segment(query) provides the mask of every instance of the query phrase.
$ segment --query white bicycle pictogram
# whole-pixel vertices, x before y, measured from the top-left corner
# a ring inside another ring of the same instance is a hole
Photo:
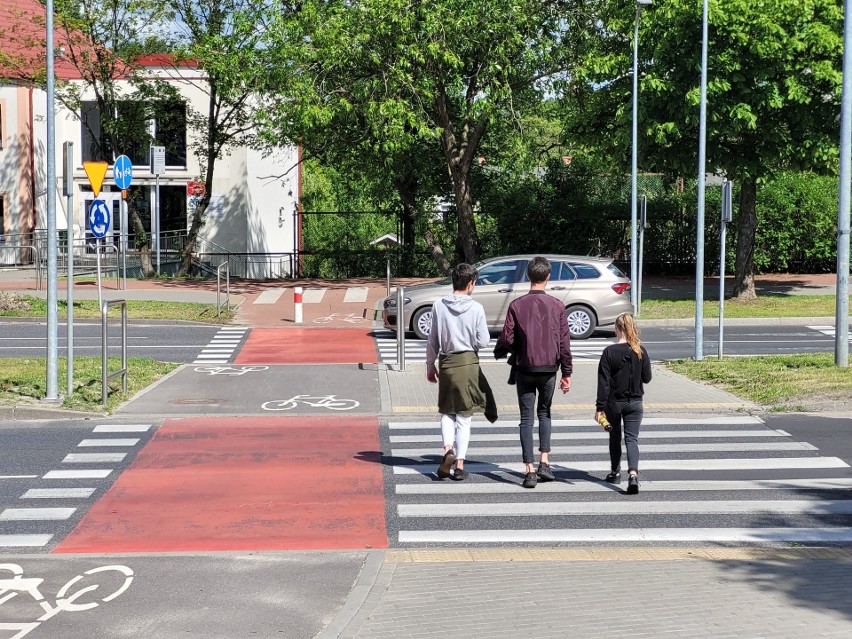
[[[334,321],[341,321],[354,324],[365,321],[363,317],[353,313],[344,314],[336,312],[332,312],[330,315],[316,318],[313,321],[317,323],[325,324]]]
[[[51,604],[38,589],[44,580],[40,578],[23,578],[23,569],[20,565],[9,563],[0,564],[0,574],[4,571],[12,574],[11,578],[0,578],[0,606],[22,593],[26,593],[42,607],[44,613],[33,622],[0,623],[0,630],[17,631],[13,636],[4,639],[21,639],[44,622],[61,612],[78,612],[88,610],[115,599],[127,590],[133,579],[133,571],[124,565],[109,565],[91,569],[69,580],[57,593],[55,603]],[[94,593],[102,586],[96,582],[88,585],[79,583],[94,574],[113,572],[120,574],[120,585],[103,596]],[[79,602],[87,595],[92,595],[87,602]]]
[[[319,396],[297,395],[289,399],[268,401],[262,404],[263,410],[276,411],[281,411],[293,409],[300,403],[306,404],[309,406],[319,408],[326,408],[332,410],[350,410],[359,406],[359,402],[355,400],[342,398],[338,398],[334,395]]]
[[[268,370],[269,366],[244,366],[237,368],[238,367],[220,366],[200,366],[194,368],[194,371],[210,375],[243,375],[250,372],[256,372]]]

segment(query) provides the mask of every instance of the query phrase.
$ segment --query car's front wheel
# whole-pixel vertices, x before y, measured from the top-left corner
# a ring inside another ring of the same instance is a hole
[[[578,305],[566,308],[567,321],[570,334],[572,339],[585,339],[591,336],[596,327],[596,318],[593,312],[587,307]]]
[[[432,314],[432,310],[430,306],[416,310],[412,318],[412,327],[415,335],[420,339],[426,340],[431,330]]]

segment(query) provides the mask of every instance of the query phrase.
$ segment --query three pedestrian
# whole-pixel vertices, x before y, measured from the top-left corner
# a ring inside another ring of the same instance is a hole
[[[547,294],[545,290],[551,274],[551,264],[545,257],[537,256],[528,262],[527,273],[530,283],[530,292],[510,302],[502,331],[494,350],[495,357],[499,358],[511,353],[512,369],[510,383],[515,383],[520,411],[520,437],[525,473],[522,485],[526,488],[535,488],[538,480],[551,481],[555,479],[550,463],[552,422],[551,417],[551,406],[556,383],[557,372],[561,371],[560,388],[564,395],[570,388],[573,368],[569,332],[565,308],[560,300]],[[534,466],[534,423],[538,416],[540,461],[537,471]]]
[[[453,292],[436,301],[432,306],[431,327],[427,343],[426,376],[429,382],[438,383],[438,406],[444,454],[437,473],[441,479],[449,477],[458,481],[466,479],[469,475],[464,466],[470,439],[472,414],[481,411],[491,423],[497,419],[496,403],[487,381],[480,368],[478,351],[488,345],[490,337],[483,306],[471,297],[478,274],[473,266],[462,262],[452,269]]]
[[[625,313],[616,318],[615,327],[617,343],[607,346],[599,360],[595,420],[599,421],[604,414],[611,426],[609,433],[609,452],[612,471],[604,478],[608,483],[621,484],[622,430],[627,453],[628,467],[628,494],[637,494],[639,490],[639,432],[643,416],[644,384],[649,383],[652,377],[650,359],[646,350],[641,344],[639,330],[631,314]]]

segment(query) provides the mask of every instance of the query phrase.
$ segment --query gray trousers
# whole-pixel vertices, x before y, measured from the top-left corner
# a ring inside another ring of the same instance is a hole
[[[641,397],[625,401],[610,400],[605,409],[605,413],[612,427],[609,433],[609,449],[612,471],[619,471],[622,454],[622,429],[627,452],[628,466],[628,471],[638,471],[639,459],[639,452],[638,443],[640,426],[643,416],[643,405]]]

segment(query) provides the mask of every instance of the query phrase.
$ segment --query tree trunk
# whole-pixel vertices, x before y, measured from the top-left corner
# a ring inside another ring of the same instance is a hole
[[[152,263],[148,235],[143,226],[142,221],[134,207],[131,210],[129,206],[131,221],[134,229],[136,248],[139,252],[141,264],[142,277],[152,277],[155,273]]]
[[[757,298],[754,279],[754,247],[757,224],[756,203],[756,183],[752,180],[744,180],[741,187],[736,252],[735,280],[733,290],[733,296],[740,300],[751,300]]]
[[[186,242],[181,251],[181,261],[177,277],[185,277],[190,274],[195,247],[195,245],[203,223],[203,217],[209,202],[209,194],[205,194],[200,200],[193,211],[192,223],[191,223]]]
[[[435,241],[434,236],[430,230],[426,230],[424,236],[432,258],[444,274],[448,275],[451,273],[452,267],[450,263],[439,244]]]
[[[402,204],[402,217],[401,221],[402,229],[401,245],[402,259],[400,266],[402,275],[413,276],[413,253],[415,246],[415,223],[417,215],[417,205],[416,207],[418,185],[416,175],[410,174],[402,178],[395,179],[394,184]]]

